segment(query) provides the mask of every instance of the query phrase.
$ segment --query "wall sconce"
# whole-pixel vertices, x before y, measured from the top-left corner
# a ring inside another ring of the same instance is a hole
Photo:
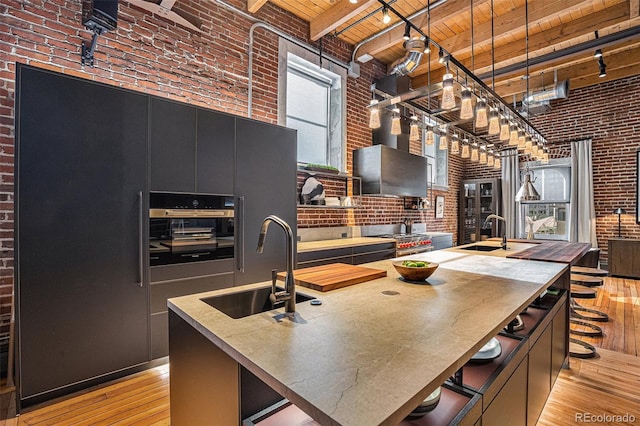
[[[614,214],[618,215],[618,238],[621,238],[621,216],[622,214],[626,214],[626,210],[619,207],[613,211],[613,215]]]

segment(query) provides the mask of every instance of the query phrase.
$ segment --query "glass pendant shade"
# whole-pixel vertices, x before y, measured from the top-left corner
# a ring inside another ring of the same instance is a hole
[[[481,98],[476,105],[476,120],[475,125],[479,128],[483,128],[488,126],[487,103]]]
[[[487,164],[488,158],[486,150],[481,150],[480,153],[479,162],[482,164]]]
[[[531,140],[530,137],[526,137],[528,138],[525,138],[525,145],[524,150],[525,154],[532,154],[532,147],[533,145]]]
[[[455,134],[452,139],[451,147],[451,151],[449,151],[453,154],[459,154],[460,152],[460,143],[459,139]]]
[[[448,135],[444,134],[440,136],[439,149],[440,150],[447,150],[448,148],[448,141],[447,136]]]
[[[477,146],[474,146],[471,150],[471,161],[476,162],[480,161],[479,160],[479,150]]]
[[[369,126],[372,129],[376,129],[380,127],[381,125],[379,108],[375,105],[379,102],[376,100],[372,100],[370,104],[371,105],[370,109],[370,113]]]
[[[531,146],[531,153],[532,155],[537,157],[538,155],[538,145],[536,144]]]
[[[491,135],[496,135],[500,133],[500,125],[499,116],[497,112],[495,111],[490,111],[489,114],[489,123],[488,134]]]
[[[496,157],[494,161],[494,169],[500,169],[501,167],[501,161],[499,157]]]
[[[428,145],[433,145],[434,143],[434,133],[432,129],[430,128],[429,128],[426,133],[425,138],[425,144]]]
[[[415,141],[419,140],[420,136],[419,126],[418,126],[417,122],[413,121],[410,127],[410,133],[409,140],[411,141]]]
[[[509,145],[516,146],[518,145],[518,131],[516,126],[512,124],[510,128],[510,130]]]
[[[394,114],[392,120],[390,133],[394,135],[398,135],[401,134],[401,126],[400,122],[399,109],[395,109],[393,110]]]
[[[448,73],[443,76],[443,87],[441,103],[441,109],[451,109],[456,106],[454,93],[453,86],[453,75]]]
[[[464,158],[469,158],[470,156],[470,152],[469,145],[467,144],[463,144],[462,149],[461,157]]]
[[[543,164],[547,164],[549,161],[549,154],[546,152],[544,152],[541,157],[541,161]]]
[[[523,150],[525,149],[526,144],[526,140],[524,131],[518,131],[518,149]]]
[[[461,96],[461,100],[460,119],[462,120],[473,119],[473,109],[472,98],[471,93],[469,89],[466,88],[462,90]]]
[[[499,138],[502,141],[508,141],[510,136],[509,124],[507,120],[508,119],[503,118],[501,121],[500,129]]]
[[[493,154],[489,153],[487,156],[487,163],[486,161],[487,166],[492,167],[494,166],[494,158]]]

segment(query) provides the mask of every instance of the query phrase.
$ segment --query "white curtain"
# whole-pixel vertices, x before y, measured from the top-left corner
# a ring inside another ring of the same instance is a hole
[[[502,179],[501,183],[502,195],[502,215],[506,221],[506,234],[507,238],[518,238],[517,233],[519,217],[518,205],[515,201],[515,197],[517,193],[520,184],[518,152],[517,149],[502,150]]]
[[[576,242],[590,242],[593,248],[597,248],[595,206],[594,208],[593,185],[592,148],[592,140],[583,140],[571,143],[571,172],[570,221],[569,240]]]

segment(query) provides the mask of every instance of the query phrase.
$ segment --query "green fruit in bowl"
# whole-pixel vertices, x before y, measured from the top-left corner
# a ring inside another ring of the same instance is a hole
[[[429,264],[429,262],[419,261],[414,261],[406,260],[408,261],[403,261],[403,263],[402,265],[406,267],[427,267]]]

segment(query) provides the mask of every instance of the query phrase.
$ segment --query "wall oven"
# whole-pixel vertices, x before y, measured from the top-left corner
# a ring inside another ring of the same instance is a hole
[[[150,196],[149,224],[149,257],[151,266],[234,258],[234,196],[226,195],[196,194],[151,192]]]

